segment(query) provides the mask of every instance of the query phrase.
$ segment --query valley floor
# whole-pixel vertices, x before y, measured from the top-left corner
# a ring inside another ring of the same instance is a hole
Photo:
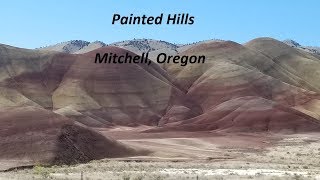
[[[175,132],[165,133],[139,133],[132,130],[115,129],[101,132],[116,139],[125,144],[135,148],[152,150],[148,156],[98,160],[83,164],[71,166],[61,166],[45,167],[37,166],[30,169],[15,170],[7,172],[0,172],[0,179],[82,179],[118,179],[129,180],[154,179],[158,180],[163,179],[168,179],[172,180],[181,179],[207,180],[216,179],[320,179],[320,138],[319,134],[300,134],[290,135],[268,134],[217,134],[208,132],[194,133]]]

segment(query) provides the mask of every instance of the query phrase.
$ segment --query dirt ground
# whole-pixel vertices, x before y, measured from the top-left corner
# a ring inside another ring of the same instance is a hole
[[[0,179],[93,179],[114,179],[131,180],[154,179],[158,180],[167,179],[171,180],[182,179],[206,180],[217,179],[320,179],[320,134],[297,134],[291,135],[269,134],[234,134],[203,132],[177,132],[155,133],[142,133],[132,129],[120,129],[122,128],[100,132],[134,148],[151,150],[151,152],[148,156],[98,160],[83,164],[71,166],[59,166],[47,167],[37,166],[27,169],[19,169],[0,173]]]

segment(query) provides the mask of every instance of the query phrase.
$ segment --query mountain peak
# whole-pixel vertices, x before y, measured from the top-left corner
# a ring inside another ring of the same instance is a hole
[[[295,48],[308,52],[314,54],[320,55],[320,49],[319,47],[305,46],[300,45],[299,43],[293,40],[289,39],[288,40],[284,40],[283,42],[288,45]]]
[[[81,46],[85,46],[89,44],[90,42],[82,40],[72,40],[67,42],[69,42],[69,43],[74,45]]]
[[[90,50],[94,47],[97,48],[101,47],[106,46],[106,44],[100,41],[95,41],[90,43],[90,42],[82,40],[69,40],[71,41],[62,42],[57,44],[39,48],[41,50],[54,51],[67,53],[74,54],[81,52],[86,52]]]
[[[285,40],[283,42],[288,45],[292,47],[301,47],[301,45],[297,42],[293,40],[289,39]]]

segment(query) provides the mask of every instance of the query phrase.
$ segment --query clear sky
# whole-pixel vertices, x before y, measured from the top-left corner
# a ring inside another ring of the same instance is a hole
[[[194,0],[83,0],[6,0],[0,2],[0,43],[27,48],[35,48],[69,40],[78,39],[90,41],[100,40],[106,43],[136,38],[148,38],[168,41],[175,43],[187,43],[196,41],[216,38],[219,39],[232,40],[241,43],[245,42],[257,37],[272,37],[281,40],[290,38],[295,40],[304,45],[311,45],[320,46],[320,0],[314,0]],[[113,13],[118,13],[124,16],[132,13],[136,15],[151,15],[156,16],[162,13],[166,14],[173,13],[188,13],[196,17],[194,25],[129,25],[125,26],[117,25],[111,25],[112,17]]]

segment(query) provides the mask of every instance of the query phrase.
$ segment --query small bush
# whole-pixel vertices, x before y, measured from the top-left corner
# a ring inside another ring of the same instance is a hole
[[[46,179],[48,179],[50,176],[51,171],[49,169],[39,165],[35,165],[37,166],[34,166],[33,170],[34,174],[39,175],[43,178]]]

